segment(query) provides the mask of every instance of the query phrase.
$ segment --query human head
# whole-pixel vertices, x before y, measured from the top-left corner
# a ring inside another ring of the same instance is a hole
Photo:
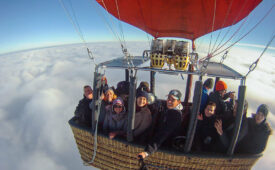
[[[120,96],[123,95],[129,95],[129,93],[130,83],[127,81],[121,81],[117,83],[117,87],[115,93]]]
[[[150,92],[149,83],[144,81],[142,81],[139,86],[138,89],[140,89],[142,91],[146,91],[148,94]]]
[[[138,91],[136,98],[137,96],[137,106],[139,107],[143,107],[148,104],[148,95],[146,91],[140,91],[139,93]]]
[[[227,88],[227,84],[223,81],[219,81],[216,83],[215,90],[218,91],[220,93],[221,97],[225,97],[224,96],[226,93]]]
[[[214,82],[212,78],[208,78],[207,81],[206,79],[203,85],[204,87],[208,89],[212,89],[213,87]]]
[[[114,100],[112,105],[113,111],[117,114],[122,113],[120,112],[124,111],[124,104],[122,99],[120,98],[118,98]]]
[[[268,114],[269,110],[268,111],[268,106],[266,104],[262,104],[258,107],[255,117],[256,124],[259,124],[263,122],[266,118]]]
[[[248,104],[247,100],[244,100],[244,106],[243,111],[243,115],[246,115],[247,114]],[[233,108],[233,115],[235,118],[237,113],[238,99],[237,101],[236,99],[235,104]]]
[[[168,109],[172,109],[179,105],[180,103],[181,105],[181,101],[180,99],[182,95],[180,91],[175,89],[173,90],[171,90],[168,95],[167,102],[166,101],[167,107]]]
[[[108,102],[112,102],[115,97],[114,92],[115,91],[111,88],[108,88],[105,93],[105,98]]]
[[[93,91],[89,85],[85,85],[83,89],[84,93],[84,96],[88,99],[92,99],[93,97]]]
[[[215,113],[216,105],[217,104],[213,102],[209,102],[206,106],[204,110],[204,113],[206,117],[210,117],[214,115]]]

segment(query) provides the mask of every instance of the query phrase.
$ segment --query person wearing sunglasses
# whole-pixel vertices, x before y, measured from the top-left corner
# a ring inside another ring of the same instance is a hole
[[[112,139],[116,137],[117,136],[122,136],[126,135],[127,125],[127,114],[124,105],[123,100],[119,97],[113,101],[112,107],[107,110],[103,125],[103,131],[107,133],[108,133],[109,138]]]

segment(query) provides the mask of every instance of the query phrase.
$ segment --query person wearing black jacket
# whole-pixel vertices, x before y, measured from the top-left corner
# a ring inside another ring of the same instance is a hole
[[[266,118],[268,114],[268,106],[264,104],[263,104],[258,107],[256,114],[251,118],[247,118],[248,132],[246,136],[240,141],[238,146],[236,148],[236,152],[243,153],[257,154],[263,152],[266,146],[269,136],[272,132],[270,125],[266,122]]]
[[[78,106],[76,108],[75,113],[74,111],[76,122],[78,123],[89,127],[91,126],[92,118],[92,111],[89,106],[89,105],[92,101],[93,97],[93,92],[90,86],[88,85],[87,85],[83,87],[84,92],[83,99],[80,100]]]
[[[216,84],[215,88],[215,92],[211,92],[208,98],[208,102],[211,102],[209,101],[216,103],[216,106],[215,115],[225,121],[231,117],[231,112],[232,114],[235,98],[234,92],[232,92],[226,93],[227,87],[226,83],[223,81],[218,81]],[[229,97],[230,99],[230,101],[226,101]]]
[[[224,122],[221,120],[215,122],[215,127],[219,135],[219,138],[223,148],[221,151],[221,152],[225,152],[228,148],[230,144],[233,134],[235,125],[235,119],[237,112],[238,100],[236,100],[235,103],[232,114],[232,117],[226,122]],[[236,146],[238,146],[239,142],[240,141],[247,135],[248,129],[247,120],[246,116],[248,107],[248,103],[245,99],[244,103],[243,116],[241,125],[239,133],[237,140]],[[229,126],[224,126],[224,123],[227,123],[228,125]]]
[[[209,102],[204,110],[204,114],[202,114],[198,115],[198,119],[197,126],[194,143],[193,146],[196,151],[218,151],[220,150],[219,135],[217,131],[214,126],[215,122],[220,121],[220,120],[216,118],[215,114],[216,104],[213,102]]]
[[[144,150],[145,151],[138,154],[138,158],[140,159],[141,157],[144,158],[157,151],[160,146],[164,143],[170,143],[174,137],[178,136],[180,129],[181,131],[181,127],[182,117],[181,119],[182,114],[181,110],[183,109],[180,98],[182,96],[180,91],[178,90],[171,90],[168,95],[167,101],[166,102],[167,110],[162,113],[157,126],[157,130],[152,139],[147,145]]]

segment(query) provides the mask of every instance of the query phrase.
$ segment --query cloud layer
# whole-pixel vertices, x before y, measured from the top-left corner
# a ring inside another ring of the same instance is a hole
[[[78,102],[82,97],[82,87],[86,84],[92,84],[94,67],[92,61],[88,58],[86,50],[83,45],[74,45],[61,46],[7,54],[0,56],[0,94],[2,97],[0,105],[0,169],[10,170],[19,169],[27,170],[46,169],[59,170],[92,169],[83,165],[79,154],[70,128],[67,122],[72,116],[75,108]],[[273,128],[275,127],[275,120],[274,116],[275,106],[272,105],[274,100],[275,70],[275,58],[271,56],[262,57],[261,63],[255,71],[251,73],[247,80],[247,97],[249,104],[249,112],[255,112],[258,105],[264,102],[271,107],[271,112],[268,116]],[[95,57],[95,61],[98,63],[108,59],[122,56],[121,50],[119,44],[115,43],[93,43],[89,45]],[[182,80],[180,76],[169,76],[157,74],[156,94],[163,99],[170,89],[181,87],[181,91],[184,92],[184,84],[186,79]],[[227,64],[237,69],[243,74],[247,71],[249,62],[256,59],[250,56],[249,51],[236,50],[232,53],[232,57],[228,57]],[[270,138],[268,147],[263,157],[257,163],[254,168],[272,169],[271,163],[275,161],[272,156],[275,152],[274,136]],[[143,49],[148,49],[147,43],[141,42],[132,42],[128,44],[129,51],[134,55],[141,55]],[[115,86],[117,82],[124,78],[118,70],[105,71],[110,84]],[[149,73],[140,72],[138,81],[149,80]],[[233,90],[237,91],[237,86],[239,82],[228,81],[229,85]],[[239,58],[240,54],[244,55],[244,58]],[[240,63],[238,66],[234,63]]]

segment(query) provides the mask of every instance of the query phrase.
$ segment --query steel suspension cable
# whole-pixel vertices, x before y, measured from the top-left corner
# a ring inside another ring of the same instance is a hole
[[[93,4],[96,3],[92,0],[91,1],[94,8],[105,23],[107,26],[108,29],[109,27],[110,32],[113,34],[114,38],[119,40],[119,38],[116,34],[114,30],[113,30],[111,26],[108,22],[106,18],[104,17],[103,13],[98,10],[98,8]]]
[[[247,77],[250,73],[250,72],[254,71],[257,66],[258,63],[260,59],[266,51],[274,39],[275,37],[275,29],[273,32],[273,35],[269,42],[267,44],[263,51],[256,61],[254,62],[250,65],[249,70],[247,74],[244,76]]]
[[[246,21],[248,19],[246,18],[245,18],[242,23],[241,25],[226,42],[221,45],[221,44],[227,35],[231,30],[232,26],[230,27],[229,28],[221,40],[214,51],[214,48],[211,53],[213,54],[214,53],[228,43],[235,35],[236,34],[237,34]],[[245,7],[247,2],[248,2],[248,0],[244,0],[246,1],[242,4],[241,10],[240,8],[238,15],[235,18],[233,22],[234,23],[236,22],[244,8]]]
[[[64,0],[59,0],[59,2],[63,8],[66,14],[74,28],[77,33],[82,41],[84,42],[82,43],[86,46],[89,58],[95,63],[94,57],[93,54],[88,47],[88,45],[84,37],[78,22],[73,8],[71,1],[70,2],[71,8],[73,12],[73,15],[75,20],[73,20],[73,18],[70,13],[68,9],[66,7],[63,1]]]
[[[229,14],[230,11],[234,0],[231,0],[230,3],[229,7],[228,7],[226,15],[223,23],[221,28],[223,28],[228,18]],[[212,53],[216,45],[217,41],[218,40],[223,29],[220,29],[219,33],[214,44],[210,53]]]
[[[216,9],[216,0],[214,2],[214,10],[212,24],[211,32],[211,36],[209,46],[207,55],[208,54],[209,54],[211,46],[212,38],[212,36],[214,28],[215,23]]]
[[[126,45],[126,41],[125,40],[123,28],[121,23],[121,19],[120,15],[119,8],[117,1],[118,0],[115,0],[116,6],[117,11],[119,19],[118,22],[121,33],[122,39],[124,43],[125,48],[127,49]]]
[[[213,54],[212,57],[216,56],[222,53],[227,50],[233,46],[238,42],[248,35],[250,33],[264,20],[271,12],[275,5],[275,3],[269,10],[262,18],[259,22],[252,27],[248,32],[241,37],[235,42],[230,45],[230,46],[225,49],[221,51],[216,54]]]
[[[69,11],[66,7],[63,1],[64,0],[59,0],[59,1],[61,5],[65,11],[67,16],[69,19],[71,23],[74,27],[75,30],[85,45],[87,46],[87,44],[85,40],[81,30],[77,21],[78,20],[74,21],[72,17],[73,16],[71,16]]]
[[[124,53],[124,47],[121,39],[117,33],[116,34],[118,39],[120,43],[122,48],[122,52]],[[113,26],[115,29],[115,25],[112,18],[110,14],[108,15],[112,25],[113,25]],[[106,11],[109,13],[109,12],[106,5],[105,6],[104,0],[102,0],[102,3]],[[116,32],[118,32],[117,30]]]
[[[244,38],[250,33],[264,20],[271,12],[275,5],[273,5],[261,19],[253,26],[250,30],[237,40],[229,46],[221,51],[215,54],[212,54],[208,55],[205,57],[201,59],[200,60],[200,61],[205,60],[205,59],[214,57],[226,51],[240,41]]]

